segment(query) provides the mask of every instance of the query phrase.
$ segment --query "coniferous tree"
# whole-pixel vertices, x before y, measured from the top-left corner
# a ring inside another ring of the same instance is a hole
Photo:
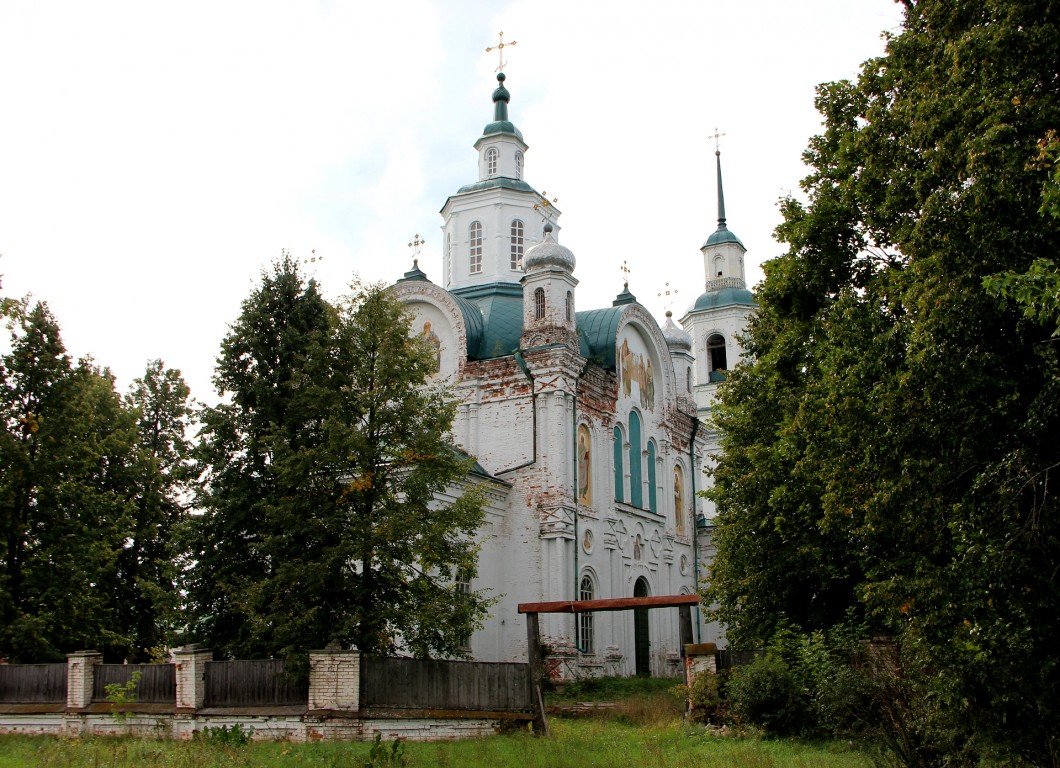
[[[5,545],[0,561],[0,651],[19,661],[53,660],[80,648],[118,645],[126,641],[126,628],[118,621],[114,598],[117,592],[117,560],[127,538],[132,517],[131,466],[135,463],[136,423],[115,392],[111,375],[86,361],[72,364],[63,346],[58,325],[42,303],[30,308],[24,303],[18,306],[12,326],[11,353],[3,357],[0,380],[0,405],[4,427],[0,437],[0,520]]]
[[[1060,692],[1060,667],[1054,649],[1060,605],[1060,523],[1053,485],[1060,458],[1060,382],[1054,315],[1019,312],[984,288],[984,279],[1000,273],[1026,274],[1060,249],[1060,222],[1041,208],[1049,170],[1036,162],[1042,141],[1060,121],[1060,29],[1055,1],[907,2],[903,32],[889,41],[886,56],[866,63],[857,82],[822,85],[817,99],[826,127],[805,153],[812,172],[802,184],[809,202],[785,201],[779,234],[790,250],[768,264],[746,345],[754,359],[732,374],[715,417],[725,436],[713,494],[720,508],[709,594],[737,643],[762,643],[786,626],[807,632],[852,622],[900,640],[930,686],[927,696],[955,728],[984,737],[1033,762],[1055,764],[1060,754],[1056,700]]]
[[[400,306],[379,289],[364,290],[337,312],[322,299],[314,282],[303,280],[296,263],[286,257],[263,276],[224,343],[216,377],[219,390],[232,400],[203,414],[204,438],[199,455],[204,470],[203,515],[194,520],[187,591],[194,618],[192,635],[227,655],[303,657],[306,651],[334,641],[372,653],[387,653],[400,644],[421,655],[460,652],[460,642],[481,619],[487,601],[481,595],[460,593],[454,583],[456,572],[474,574],[476,549],[471,538],[481,519],[481,502],[472,488],[448,504],[438,500],[443,491],[464,480],[469,463],[444,443],[455,408],[443,392],[428,385],[431,357],[411,335]]]
[[[139,437],[138,452],[131,471],[134,512],[131,532],[118,558],[119,586],[116,603],[120,623],[129,635],[130,643],[116,651],[129,661],[142,662],[156,658],[172,639],[179,620],[178,565],[180,558],[177,541],[179,529],[185,518],[191,475],[189,461],[190,445],[185,435],[192,415],[189,390],[178,370],[164,368],[161,359],[149,362],[143,377],[136,379],[124,405],[136,416]]]

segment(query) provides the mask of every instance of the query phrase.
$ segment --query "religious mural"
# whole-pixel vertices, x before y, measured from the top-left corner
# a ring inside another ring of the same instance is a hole
[[[675,528],[676,534],[680,536],[685,534],[685,520],[687,513],[685,497],[685,491],[683,473],[681,466],[676,466],[674,470],[674,494]]]
[[[578,483],[578,503],[588,506],[592,506],[592,476],[591,467],[592,463],[591,446],[591,434],[586,424],[580,424],[577,431],[577,461]]]
[[[638,398],[641,408],[653,411],[655,404],[655,375],[650,357],[644,352],[634,348],[640,345],[636,342],[631,346],[629,337],[623,337],[618,356],[618,373],[620,378],[623,395],[628,398],[633,397]]]
[[[436,373],[440,370],[441,360],[441,342],[437,334],[432,327],[432,323],[428,320],[423,323],[422,330],[420,335],[426,340],[432,349],[434,354],[432,372]]]

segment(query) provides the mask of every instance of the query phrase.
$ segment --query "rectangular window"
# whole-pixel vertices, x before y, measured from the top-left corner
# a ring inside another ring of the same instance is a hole
[[[483,238],[482,233],[482,225],[476,221],[471,224],[469,231],[469,270],[471,274],[482,273]]]

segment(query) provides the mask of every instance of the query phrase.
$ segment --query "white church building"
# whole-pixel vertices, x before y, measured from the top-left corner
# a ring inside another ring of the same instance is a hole
[[[452,440],[477,460],[474,480],[486,486],[488,499],[477,575],[470,586],[499,598],[483,628],[468,639],[469,651],[479,661],[525,660],[527,635],[519,603],[694,593],[712,555],[709,502],[697,496],[708,479],[703,470],[718,445],[707,418],[717,385],[742,353],[737,336],[756,304],[745,283],[743,243],[726,227],[718,156],[718,229],[702,244],[705,289],[675,326],[669,312],[662,326],[625,288],[608,307],[579,307],[575,255],[559,243],[558,211],[545,203],[549,220],[542,226],[542,196],[525,180],[527,144],[508,116],[509,93],[503,72],[493,93],[494,116],[474,145],[478,154],[477,177],[450,196],[442,208],[443,259],[440,282],[431,281],[416,263],[391,289],[410,309],[414,328],[438,349],[438,375],[451,384],[460,403]],[[680,668],[678,613],[675,608],[587,614],[542,614],[541,630],[553,675],[565,678],[604,674],[677,674]],[[695,616],[694,641],[718,642],[720,628]]]

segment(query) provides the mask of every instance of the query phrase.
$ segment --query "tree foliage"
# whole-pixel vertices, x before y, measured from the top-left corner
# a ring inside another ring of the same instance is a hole
[[[403,309],[380,287],[361,288],[336,310],[328,306],[290,259],[284,259],[262,278],[224,344],[216,378],[220,390],[231,392],[231,402],[207,413],[201,457],[206,474],[203,515],[196,525],[189,592],[197,618],[197,637],[228,654],[296,656],[334,641],[370,653],[388,653],[400,645],[419,655],[460,653],[461,642],[482,618],[487,602],[482,595],[459,592],[457,574],[474,575],[477,550],[472,538],[482,519],[480,495],[471,487],[442,502],[448,488],[464,483],[470,464],[444,442],[455,412],[447,392],[430,384],[432,355],[410,331]]]
[[[129,468],[135,460],[135,425],[115,392],[111,377],[85,360],[74,364],[65,352],[58,325],[45,305],[20,303],[12,314],[10,354],[3,356],[0,372],[0,520],[5,546],[0,558],[0,652],[18,661],[55,660],[68,651],[123,641],[123,629],[116,620],[113,597],[118,581],[116,561],[126,536],[132,509],[126,492]]]
[[[709,595],[736,643],[763,643],[785,625],[805,632],[864,621],[872,632],[901,637],[937,685],[932,694],[960,726],[979,730],[1030,761],[1060,760],[1060,716],[1052,704],[1060,693],[1060,668],[1053,648],[1060,608],[1057,504],[1050,485],[1060,465],[1060,378],[1054,316],[1023,312],[984,289],[984,279],[1000,273],[1031,274],[1038,259],[1054,257],[1060,244],[1060,221],[1041,209],[1050,171],[1037,161],[1042,140],[1060,121],[1060,31],[1055,1],[908,2],[902,33],[888,41],[886,56],[866,63],[858,80],[820,86],[817,103],[826,125],[804,154],[811,172],[802,184],[807,200],[785,199],[779,233],[788,253],[768,263],[746,345],[753,359],[731,374],[715,418],[725,435],[713,493],[720,509]]]

